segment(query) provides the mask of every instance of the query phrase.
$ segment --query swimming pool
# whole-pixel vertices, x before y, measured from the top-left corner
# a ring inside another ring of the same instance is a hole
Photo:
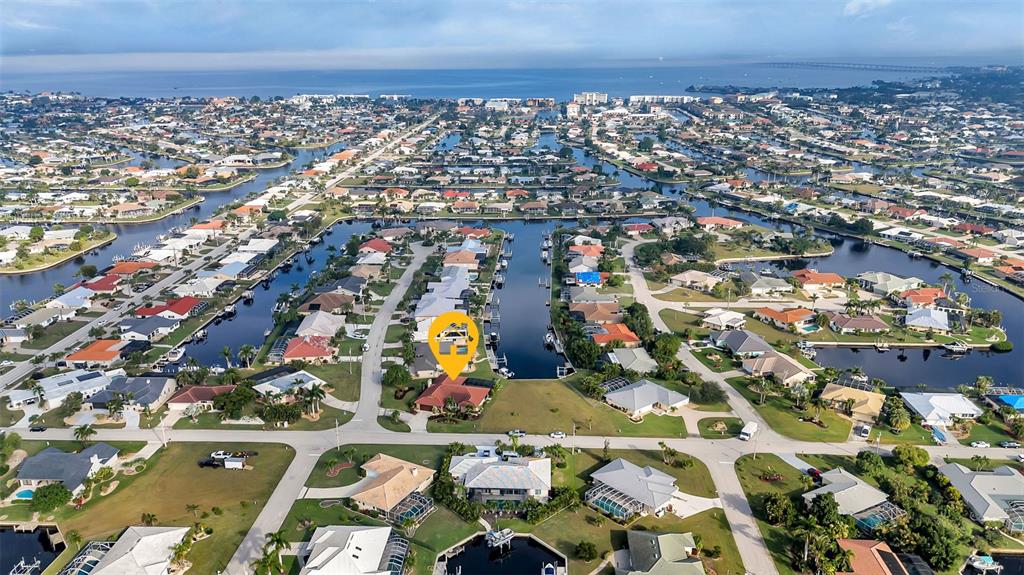
[[[24,489],[15,493],[15,498],[20,499],[32,499],[34,491],[30,489]]]

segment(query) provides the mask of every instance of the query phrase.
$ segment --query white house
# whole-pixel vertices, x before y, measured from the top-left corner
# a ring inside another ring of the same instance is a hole
[[[975,419],[984,412],[960,393],[924,393],[902,392],[901,395],[908,408],[922,418],[926,424],[937,426],[947,426],[951,424],[954,418],[961,419]]]

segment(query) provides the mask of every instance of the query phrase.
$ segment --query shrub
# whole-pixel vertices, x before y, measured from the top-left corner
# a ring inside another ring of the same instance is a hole
[[[990,345],[990,349],[995,352],[1004,353],[1012,351],[1013,345],[1011,341],[998,341],[1000,342],[995,342]]]
[[[583,561],[588,562],[592,561],[598,557],[598,552],[594,543],[587,541],[581,541],[577,544],[575,552],[577,558]]]
[[[33,511],[44,512],[48,512],[66,504],[71,500],[72,494],[66,487],[58,483],[43,486],[35,490],[31,502],[31,507]]]

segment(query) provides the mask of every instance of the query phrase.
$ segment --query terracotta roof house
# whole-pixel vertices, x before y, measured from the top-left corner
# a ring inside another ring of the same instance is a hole
[[[829,272],[825,273],[818,272],[814,270],[805,269],[794,272],[791,276],[795,279],[805,288],[824,287],[843,287],[845,284],[845,279],[841,276],[837,274]]]
[[[446,266],[454,266],[463,267],[475,270],[479,264],[476,253],[469,250],[458,250],[446,254],[443,260],[443,264]]]
[[[512,189],[505,192],[506,197],[511,198],[525,198],[530,196],[530,192],[524,189]]]
[[[120,359],[121,357],[121,349],[125,342],[119,339],[101,339],[93,342],[80,350],[70,354],[66,357],[67,361],[76,364],[103,364],[108,365]]]
[[[120,282],[122,278],[119,274],[109,274],[83,283],[83,286],[97,293],[113,293],[118,291]]]
[[[197,313],[206,307],[205,302],[193,296],[185,296],[177,299],[169,300],[164,304],[139,308],[135,312],[136,317],[145,317],[157,315],[170,319],[184,319],[195,313]]]
[[[391,252],[393,248],[386,240],[379,238],[374,238],[365,242],[359,246],[359,253],[362,254],[377,252],[386,254]]]
[[[619,323],[603,324],[602,327],[605,333],[595,333],[591,335],[592,340],[600,346],[604,346],[615,341],[619,341],[623,343],[625,347],[630,348],[639,346],[641,342],[640,338],[624,324]]]
[[[936,301],[947,296],[942,288],[927,287],[908,290],[899,293],[897,299],[902,301],[905,306],[909,308],[914,307],[933,307]]]
[[[155,268],[157,264],[152,262],[145,262],[124,260],[114,264],[111,268],[106,271],[107,274],[120,275],[133,275],[143,270]]]
[[[978,263],[983,265],[990,264],[995,260],[996,254],[989,250],[982,248],[971,248],[967,249],[959,249],[954,253],[963,259],[976,261]]]
[[[366,479],[357,485],[357,490],[349,496],[362,510],[373,510],[386,514],[390,512],[411,494],[425,491],[430,484],[435,474],[434,470],[384,454],[378,453],[361,466],[365,473]]]
[[[595,302],[584,302],[582,303],[571,303],[569,307],[569,314],[586,322],[601,323],[620,323],[623,318],[618,302],[603,303]]]
[[[479,239],[490,235],[491,231],[489,228],[476,228],[468,226],[464,226],[454,229],[453,233],[471,238]]]
[[[302,360],[317,363],[321,363],[334,355],[335,351],[330,345],[330,338],[318,336],[309,336],[305,337],[297,337],[290,339],[283,354],[284,361]]]
[[[815,318],[815,314],[812,310],[805,308],[793,308],[778,310],[769,307],[765,307],[755,310],[754,317],[767,323],[769,323],[782,330],[795,329],[800,329],[811,324]]]
[[[718,228],[725,228],[729,229],[741,227],[743,222],[733,219],[714,216],[709,216],[705,217],[697,217],[697,225],[706,230],[712,230]]]
[[[604,248],[602,245],[573,245],[568,248],[569,252],[584,256],[595,257],[599,257],[603,254]]]
[[[851,552],[850,564],[851,572],[837,572],[836,575],[909,575],[909,571],[904,566],[900,559],[887,543],[875,540],[840,539],[836,541],[842,549]]]
[[[212,408],[214,398],[224,394],[229,393],[235,389],[236,385],[219,385],[213,386],[191,385],[183,388],[175,393],[165,402],[170,410],[184,410],[194,406],[208,409]]]
[[[832,312],[827,314],[829,318],[830,328],[837,333],[882,333],[890,330],[890,326],[883,320],[873,315],[867,315],[851,316],[844,313]]]
[[[478,202],[466,200],[458,200],[452,204],[452,211],[456,213],[463,214],[478,213],[480,209],[480,206]]]
[[[483,385],[476,385],[476,381],[472,379],[472,384],[467,384],[467,377],[461,376],[453,380],[445,374],[436,377],[432,382],[414,402],[419,409],[429,411],[436,409],[441,410],[450,397],[459,408],[469,407],[473,409],[479,409],[489,396],[491,387]]]

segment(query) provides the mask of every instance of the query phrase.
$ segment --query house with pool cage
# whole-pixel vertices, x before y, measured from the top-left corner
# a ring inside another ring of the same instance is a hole
[[[435,470],[384,454],[377,454],[361,466],[366,477],[356,485],[350,499],[362,510],[372,510],[379,513],[394,525],[418,524],[435,509],[432,500],[423,493],[432,482]]]
[[[408,541],[398,535],[391,527],[345,526],[323,526],[316,529],[310,539],[297,554],[302,567],[299,575],[402,575],[409,546]]]
[[[972,471],[959,463],[949,463],[939,467],[939,471],[949,479],[951,484],[958,489],[974,519],[980,523],[997,522],[1003,523],[1005,529],[1012,533],[1024,533],[1024,476],[1009,466],[1003,465],[991,471]]]
[[[660,516],[668,510],[676,492],[675,478],[650,466],[640,467],[622,458],[612,461],[590,475],[594,485],[585,493],[584,500],[588,505],[620,521],[625,521],[637,516],[651,515]]]
[[[858,527],[869,535],[882,526],[906,514],[904,510],[889,501],[886,494],[842,468],[837,468],[821,474],[822,486],[802,495],[808,505],[818,496],[830,492],[837,502],[839,514],[853,516]]]

